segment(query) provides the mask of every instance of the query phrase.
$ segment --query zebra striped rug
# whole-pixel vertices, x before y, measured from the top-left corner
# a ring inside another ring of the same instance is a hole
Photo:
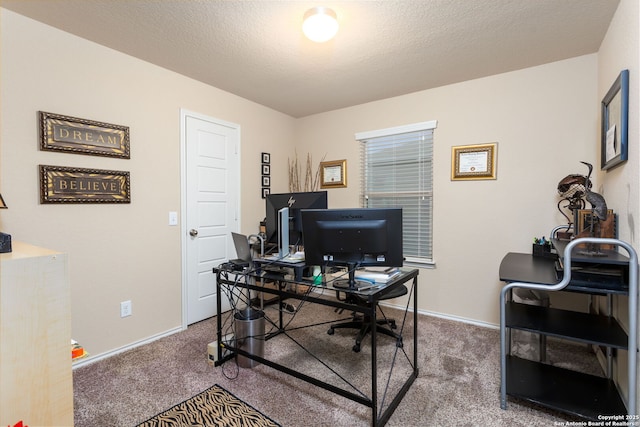
[[[179,427],[187,426],[218,427],[281,427],[280,425],[267,417],[217,384],[187,400],[161,413],[138,425],[137,427]]]

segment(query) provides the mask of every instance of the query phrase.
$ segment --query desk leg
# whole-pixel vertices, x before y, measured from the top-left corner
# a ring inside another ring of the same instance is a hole
[[[222,349],[221,345],[222,341],[222,321],[221,316],[222,318],[221,307],[221,288],[220,281],[218,275],[214,269],[214,273],[216,276],[216,292],[217,324],[217,350],[216,348],[217,356],[217,361],[222,361]]]
[[[377,305],[378,301],[374,300],[372,303],[372,311],[370,315],[371,351],[371,366],[372,398],[372,426],[376,427],[378,423],[377,377]]]
[[[279,293],[278,298],[278,302],[279,324],[279,331],[282,332],[283,330],[283,320],[284,300],[282,297],[282,293],[281,293],[287,285],[286,282],[280,281],[279,280],[278,285],[278,286],[281,292]]]
[[[413,300],[414,308],[413,306],[414,312],[413,338],[414,344],[414,372],[417,379],[418,373],[418,294],[417,277],[415,277],[412,284],[413,288],[413,294],[414,302]]]

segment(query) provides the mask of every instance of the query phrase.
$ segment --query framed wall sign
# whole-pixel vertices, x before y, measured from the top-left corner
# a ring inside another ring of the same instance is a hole
[[[129,127],[124,126],[88,120],[40,111],[40,150],[62,151],[71,153],[124,158],[129,160],[130,154]]]
[[[623,70],[619,75],[616,80],[603,99],[601,105],[601,170],[607,170],[618,165],[628,159],[628,119],[629,97],[629,70]]]
[[[261,155],[261,161],[262,183],[262,198],[264,199],[270,192],[271,177],[270,176],[270,162],[271,158],[270,153],[262,152]]]
[[[321,188],[342,188],[347,187],[346,164],[346,159],[341,160],[320,162]]]
[[[451,180],[487,180],[496,179],[496,171],[497,143],[488,143],[488,144],[457,146],[452,147]]]
[[[130,203],[130,179],[129,172],[42,165],[39,168],[40,175],[41,203],[45,204],[52,203]]]

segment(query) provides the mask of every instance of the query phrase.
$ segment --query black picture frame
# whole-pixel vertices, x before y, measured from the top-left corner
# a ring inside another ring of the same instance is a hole
[[[601,170],[608,170],[625,162],[628,158],[628,121],[629,99],[629,71],[623,69],[601,102]]]
[[[270,164],[270,153],[262,152],[261,157],[262,155],[262,163],[265,164]]]
[[[262,167],[262,175],[269,176],[270,174],[270,165],[266,164],[263,164]]]
[[[270,176],[262,176],[262,186],[265,187],[270,187]]]
[[[265,199],[270,193],[270,188],[268,187],[263,187],[262,190],[262,198]]]

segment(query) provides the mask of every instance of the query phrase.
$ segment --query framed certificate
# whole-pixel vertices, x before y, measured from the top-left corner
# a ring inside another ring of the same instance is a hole
[[[321,188],[342,188],[347,187],[346,168],[346,159],[343,160],[320,162],[321,182]]]
[[[452,163],[451,180],[479,180],[496,179],[496,169],[497,143],[489,143],[489,144],[458,146],[452,147]]]

